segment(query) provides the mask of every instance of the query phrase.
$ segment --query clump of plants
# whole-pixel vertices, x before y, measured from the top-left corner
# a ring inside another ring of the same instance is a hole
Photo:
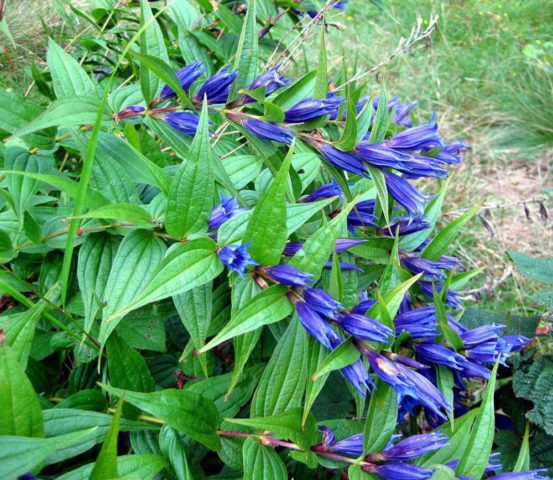
[[[47,52],[48,70],[32,72],[43,101],[34,103],[19,93],[0,92],[1,155],[3,159],[0,208],[0,289],[3,293],[0,320],[0,470],[11,478],[228,478],[479,479],[503,469],[492,450],[495,430],[513,427],[495,420],[494,393],[499,365],[529,342],[523,335],[502,335],[503,325],[464,326],[458,291],[475,275],[447,252],[458,233],[476,212],[478,206],[439,231],[435,227],[447,189],[448,170],[461,161],[464,143],[441,138],[436,117],[418,119],[415,103],[405,104],[388,94],[383,84],[370,87],[328,72],[324,32],[334,11],[345,8],[345,2],[200,1],[124,2],[97,0],[91,12],[74,11],[91,25],[70,55],[52,39]],[[540,470],[530,470],[527,433],[512,473],[495,473],[495,478],[544,478]],[[317,58],[317,68],[295,79],[287,67],[302,44]]]

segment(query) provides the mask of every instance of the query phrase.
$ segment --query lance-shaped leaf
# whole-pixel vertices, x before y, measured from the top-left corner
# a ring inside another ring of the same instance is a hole
[[[159,25],[155,17],[153,16],[151,8],[147,0],[141,0],[141,26],[143,29],[140,36],[140,51],[142,55],[147,55],[158,58],[165,62],[169,61],[163,35]],[[140,73],[140,82],[144,98],[148,104],[151,102],[161,89],[163,81],[149,68],[142,66]]]
[[[360,353],[358,348],[353,344],[352,337],[350,337],[336,348],[326,357],[312,377],[313,382],[314,381],[331,372],[345,367],[354,363],[359,359]]]
[[[263,265],[273,265],[278,264],[288,236],[286,226],[286,204],[285,197],[288,180],[288,173],[294,147],[293,143],[273,182],[260,199],[255,208],[245,233],[243,242],[252,242],[249,251],[253,259]]]
[[[364,449],[365,454],[380,452],[388,442],[395,430],[398,414],[398,406],[397,393],[393,388],[379,379],[376,384],[376,390],[372,393],[367,414],[364,431]]]
[[[66,52],[55,42],[49,38],[47,57],[48,65],[52,79],[53,88],[57,98],[69,96],[75,96],[91,94],[96,90],[96,85],[86,73],[81,66],[71,55]]]
[[[167,232],[175,238],[180,239],[186,236],[207,231],[214,189],[214,179],[212,167],[212,156],[209,138],[207,103],[204,102],[197,132],[186,160],[179,166],[169,192],[165,221]]]
[[[289,478],[286,467],[275,450],[261,444],[259,439],[255,437],[248,437],[244,443],[243,450],[244,480],[254,480],[262,478],[276,480],[285,480]]]
[[[175,430],[165,425],[161,430],[159,436],[159,446],[161,451],[170,464],[177,480],[186,480],[194,477],[189,464],[183,439]]]
[[[229,97],[232,101],[235,92],[239,89],[248,88],[254,80],[257,72],[258,52],[258,31],[256,21],[256,12],[257,0],[253,0],[248,3],[247,12],[244,19],[236,54],[234,66],[238,71],[237,77],[232,87],[231,93]]]
[[[215,252],[216,248],[214,241],[208,238],[201,238],[177,246],[169,252],[152,273],[147,283],[138,295],[119,311],[112,314],[110,318],[116,318],[144,305],[186,292],[191,289],[204,284],[210,281],[222,272],[223,266]]]
[[[287,287],[280,285],[275,285],[261,292],[248,302],[237,313],[221,330],[213,339],[200,349],[198,353],[204,352],[231,338],[259,328],[264,325],[266,325],[280,321],[291,313],[293,309],[292,305],[286,297]]]
[[[419,280],[422,274],[419,274],[411,278],[402,283],[381,297],[377,303],[366,313],[366,316],[376,318],[383,316],[381,309],[385,309],[385,316],[393,319],[397,313],[405,295],[414,283]]]
[[[104,294],[105,307],[103,313],[103,318],[99,338],[103,344],[120,321],[123,315],[116,312],[127,306],[131,300],[139,294],[152,277],[155,269],[161,262],[166,249],[164,242],[147,231],[141,230],[135,230],[124,238],[115,257],[106,286]]]
[[[272,415],[292,408],[301,406],[301,402],[307,379],[307,361],[308,357],[307,346],[307,334],[296,314],[292,319],[285,333],[280,339],[262,376],[257,389],[252,400],[251,409],[251,415],[255,417],[263,417]]]
[[[13,435],[33,437],[44,437],[44,424],[42,412],[38,398],[31,383],[19,363],[11,347],[0,344],[0,435]]]
[[[146,393],[127,391],[101,384],[99,385],[113,395],[118,396],[125,394],[125,401],[148,413],[157,417],[164,421],[167,425],[185,433],[211,450],[218,450],[220,442],[217,432],[219,421],[218,413],[213,402],[198,394],[185,390],[168,389],[158,392]]]

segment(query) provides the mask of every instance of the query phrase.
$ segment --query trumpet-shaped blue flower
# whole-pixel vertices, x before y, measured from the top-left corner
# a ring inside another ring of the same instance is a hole
[[[227,102],[231,84],[233,83],[237,76],[237,71],[235,70],[229,72],[229,66],[226,66],[214,75],[207,79],[200,88],[196,97],[197,101],[201,101],[206,95],[208,103],[213,104],[218,104]]]
[[[313,283],[312,274],[300,270],[290,265],[274,265],[276,266],[265,267],[261,267],[257,270],[274,282],[285,285],[299,287],[309,287],[310,284]]]
[[[437,324],[435,307],[425,307],[419,309],[411,310],[397,316],[394,320],[394,324],[397,333],[404,331],[408,332],[413,339],[428,338],[433,338],[439,335],[437,328]]]
[[[433,476],[434,470],[420,467],[408,463],[398,462],[389,462],[381,465],[376,465],[369,470],[374,473],[375,473],[386,480],[425,480]]]
[[[191,112],[172,112],[164,115],[163,120],[171,126],[180,132],[187,135],[195,135],[198,127],[199,121],[199,117],[195,114]]]
[[[445,365],[456,370],[462,370],[464,363],[464,357],[463,357],[454,351],[440,344],[437,344],[433,342],[422,342],[424,343],[415,344],[414,348],[417,353],[417,356],[419,360],[430,365],[436,364]]]
[[[242,122],[245,129],[259,138],[266,140],[274,141],[290,145],[294,137],[294,135],[287,129],[272,123],[250,118],[246,118]]]
[[[355,155],[337,149],[331,145],[321,145],[319,149],[324,159],[333,166],[338,168],[363,177],[367,177],[368,176],[366,167],[361,159]]]
[[[413,217],[424,214],[425,202],[429,198],[419,192],[406,180],[390,172],[384,171],[384,177],[389,194],[393,197],[395,201],[404,207],[407,211],[410,217]]]
[[[358,202],[348,215],[347,220],[348,227],[352,228],[357,227],[377,226],[377,218],[374,214],[375,202],[374,200],[365,200],[367,201]]]
[[[232,197],[226,197],[223,195],[221,195],[221,203],[213,208],[209,220],[209,228],[214,229],[218,228],[225,222],[234,216],[238,213],[245,210],[240,207],[236,198]]]
[[[327,115],[335,114],[344,100],[344,97],[330,97],[332,98],[320,99],[313,99],[309,98],[299,102],[289,109],[284,112],[284,120],[288,123],[301,123]]]
[[[196,60],[176,72],[176,75],[183,90],[189,89],[192,85],[205,71],[202,62]],[[174,97],[177,95],[169,85],[164,85],[159,96],[160,101],[166,100]]]
[[[405,461],[417,458],[424,454],[444,447],[450,441],[448,436],[438,433],[423,434],[414,435],[402,440],[386,449],[378,454],[371,455],[366,458],[367,461]]]
[[[454,257],[443,256],[437,261],[433,261],[420,257],[415,253],[401,252],[400,257],[400,261],[403,267],[415,274],[422,273],[423,275],[431,277],[435,279],[442,279],[445,277],[444,270],[460,269],[461,264],[460,260]]]
[[[323,290],[316,288],[306,288],[303,293],[303,298],[310,308],[323,315],[330,318],[334,318],[337,312],[337,310],[342,308],[342,305],[326,292]]]
[[[280,65],[277,65],[266,72],[258,76],[252,83],[249,87],[250,90],[254,90],[260,88],[264,86],[266,87],[265,95],[267,96],[275,91],[280,88],[286,86],[290,84],[290,80],[279,75],[278,72]]]
[[[358,359],[356,362],[339,370],[346,379],[363,397],[374,388],[374,384],[362,360]]]
[[[252,258],[248,252],[248,248],[251,242],[243,245],[232,244],[223,247],[218,251],[218,255],[222,263],[231,270],[237,273],[243,278],[245,271],[248,266],[253,266],[258,265]]]
[[[378,342],[390,345],[389,338],[393,336],[393,332],[390,328],[371,318],[366,316],[353,313],[339,315],[335,320],[337,324],[345,331],[353,336],[364,340]]]
[[[344,197],[341,189],[334,178],[331,183],[323,185],[314,190],[314,191],[299,201],[302,203],[307,203],[316,201],[320,199],[324,199],[329,198],[336,196],[340,198]]]
[[[382,143],[392,149],[410,151],[425,149],[429,149],[443,146],[443,140],[437,135],[438,125],[435,121],[415,127],[409,128]]]
[[[428,229],[433,226],[425,220],[424,217],[415,217],[413,218],[407,218],[401,219],[390,225],[382,228],[381,231],[382,234],[387,237],[395,237],[396,233],[399,228],[399,236],[407,235]]]
[[[433,284],[438,294],[441,294],[444,286],[439,283],[434,283],[426,281],[418,281],[419,285],[421,286],[421,290],[423,294],[433,299]],[[458,297],[457,292],[452,290],[448,290],[446,297],[445,304],[451,306],[455,308],[462,308],[462,305]]]
[[[331,350],[342,342],[341,338],[337,334],[327,320],[323,317],[306,303],[302,301],[298,301],[295,305],[298,316],[305,330],[319,342],[327,348]]]

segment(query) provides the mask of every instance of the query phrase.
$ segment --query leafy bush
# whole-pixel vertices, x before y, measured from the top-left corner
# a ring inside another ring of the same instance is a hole
[[[2,302],[0,364],[0,470],[9,477],[78,478],[327,478],[328,473],[356,478],[478,478],[502,468],[490,458],[495,430],[494,392],[499,364],[529,341],[518,335],[500,337],[501,324],[469,328],[460,323],[461,305],[457,292],[476,272],[462,272],[459,260],[445,255],[457,234],[478,210],[478,206],[437,233],[434,229],[446,191],[447,180],[425,196],[408,179],[447,177],[446,165],[460,162],[464,144],[443,141],[435,119],[419,122],[413,106],[389,98],[385,88],[365,97],[365,86],[328,73],[323,29],[331,8],[343,8],[345,2],[247,2],[175,1],[166,6],[98,0],[92,12],[73,11],[91,24],[71,56],[52,39],[47,54],[48,72],[33,71],[42,99],[36,103],[17,93],[0,93],[3,168],[0,222]],[[293,80],[283,75],[295,53],[321,30],[317,69]],[[529,468],[527,440],[514,467],[516,472]],[[541,478],[537,472],[497,475],[502,478]],[[471,399],[476,387],[482,392],[480,405]]]

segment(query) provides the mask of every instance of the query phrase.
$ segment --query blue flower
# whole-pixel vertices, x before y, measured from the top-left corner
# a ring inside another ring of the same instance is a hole
[[[357,203],[355,206],[347,216],[347,223],[349,228],[360,227],[377,226],[377,217],[373,214],[375,206],[375,200],[367,200]]]
[[[367,311],[371,309],[377,302],[376,300],[370,299],[366,299],[364,300],[363,300],[357,305],[350,310],[350,312],[356,314],[361,315],[365,315]]]
[[[435,307],[426,307],[418,309],[412,310],[397,316],[394,320],[394,325],[398,333],[405,331],[409,333],[413,339],[426,338],[433,338],[439,335],[437,328],[436,314]]]
[[[459,259],[453,257],[443,256],[436,262],[420,257],[415,253],[401,252],[400,257],[400,261],[403,267],[404,267],[414,274],[422,273],[423,275],[431,277],[435,279],[443,279],[445,276],[443,270],[448,270],[459,269],[461,263]]]
[[[438,125],[434,120],[430,122],[416,127],[409,128],[382,143],[386,146],[393,149],[410,151],[424,149],[429,149],[443,146],[443,140],[437,135]]]
[[[362,360],[358,359],[356,362],[339,370],[346,379],[363,397],[374,388],[374,384]]]
[[[298,301],[295,305],[299,319],[306,331],[327,348],[331,350],[342,342],[341,338],[337,334],[327,320],[326,320],[306,303],[302,301]]]
[[[321,145],[319,149],[324,159],[333,166],[363,177],[367,177],[367,169],[360,158],[355,155],[337,149],[331,145]]]
[[[277,266],[263,267],[259,268],[258,271],[274,282],[289,286],[302,287],[309,287],[309,284],[313,283],[312,274],[300,270],[290,265],[275,265]]]
[[[366,460],[371,462],[384,460],[389,461],[403,461],[415,459],[426,453],[442,448],[448,443],[449,437],[439,433],[430,433],[424,434],[414,435],[400,441],[394,445],[390,446],[380,453],[368,456]]]
[[[331,183],[320,186],[307,196],[300,200],[301,203],[307,203],[316,201],[320,199],[324,199],[329,198],[336,196],[343,199],[343,192],[334,178]]]
[[[428,229],[433,226],[425,220],[424,217],[415,217],[413,218],[407,218],[401,219],[390,225],[382,228],[380,231],[384,236],[389,237],[395,237],[397,231],[399,228],[399,236],[407,235]]]
[[[221,194],[221,203],[213,208],[209,220],[209,228],[214,229],[218,228],[225,222],[234,216],[238,213],[245,210],[240,207],[236,198],[232,197],[228,197],[228,198]]]
[[[183,90],[189,89],[192,85],[205,71],[200,61],[197,60],[177,71],[176,75]],[[165,85],[162,89],[158,99],[161,101],[174,97],[177,95],[169,85]]]
[[[378,342],[390,345],[389,337],[393,336],[393,332],[390,328],[371,318],[366,316],[353,313],[339,315],[336,319],[336,323],[345,331],[353,336],[364,340]]]
[[[417,107],[418,103],[417,101],[413,101],[406,105],[402,105],[398,100],[392,108],[394,116],[393,120],[394,123],[407,127],[412,127],[412,121],[410,117],[410,113],[413,109]]]
[[[383,171],[386,184],[389,194],[401,205],[406,209],[410,217],[414,217],[418,215],[424,215],[425,203],[428,198],[420,193],[406,180],[394,174],[387,171]]]
[[[288,130],[275,124],[255,119],[247,118],[242,121],[242,123],[245,129],[261,139],[274,141],[290,145],[294,137],[294,135]]]
[[[422,342],[424,343],[415,344],[414,348],[417,353],[418,359],[430,365],[436,364],[445,365],[456,370],[463,370],[464,358],[454,351],[442,345],[431,342]]]
[[[463,161],[463,151],[469,148],[468,146],[461,141],[445,144],[439,153],[433,157],[434,159],[442,162],[448,164],[457,164]],[[422,153],[425,154],[424,150]]]
[[[203,101],[204,95],[207,97],[208,103],[212,104],[225,103],[227,102],[231,84],[233,83],[237,76],[237,72],[236,70],[228,72],[230,66],[226,66],[214,75],[207,79],[200,88],[195,98],[198,101]]]
[[[265,95],[267,96],[275,91],[280,88],[286,86],[290,84],[290,80],[279,75],[278,72],[280,65],[277,65],[266,72],[258,76],[252,83],[249,87],[250,90],[254,90],[260,88],[264,86],[266,87]]]
[[[344,97],[330,97],[332,98],[320,99],[313,99],[309,98],[299,102],[289,109],[284,112],[284,118],[286,123],[301,123],[327,115],[335,114],[344,100]]]
[[[174,112],[163,115],[163,120],[171,126],[180,132],[187,135],[195,135],[196,133],[200,118],[195,114],[191,112]]]
[[[310,308],[327,317],[334,318],[338,309],[342,308],[342,305],[323,290],[316,288],[307,288],[303,293],[303,298]]]
[[[252,258],[248,252],[248,248],[251,244],[251,242],[243,245],[232,244],[223,247],[218,251],[218,255],[222,263],[231,270],[237,273],[242,277],[243,277],[247,267],[258,265]]]
[[[369,470],[387,480],[425,480],[429,478],[433,475],[434,471],[433,469],[428,469],[416,466],[408,463],[398,462],[390,462],[380,465],[376,465]]]
[[[539,473],[544,473],[548,471],[545,469],[540,469],[538,470],[534,470],[523,472],[510,472],[502,473],[498,474],[493,477],[494,480],[550,480],[550,476],[543,476]]]
[[[336,441],[334,432],[328,426],[321,425],[316,428],[323,433],[323,438],[321,444],[313,449],[316,451],[329,451],[347,454],[357,457],[361,456],[363,452],[363,445],[364,435],[361,433],[354,435],[339,441]]]
[[[436,283],[432,284],[431,282],[425,281],[418,281],[419,285],[421,286],[421,290],[423,294],[433,299],[433,285],[434,285],[438,294],[442,294],[441,293],[443,289],[443,285]],[[462,308],[462,305],[460,301],[456,292],[452,290],[448,290],[445,301],[444,303],[455,308]]]

